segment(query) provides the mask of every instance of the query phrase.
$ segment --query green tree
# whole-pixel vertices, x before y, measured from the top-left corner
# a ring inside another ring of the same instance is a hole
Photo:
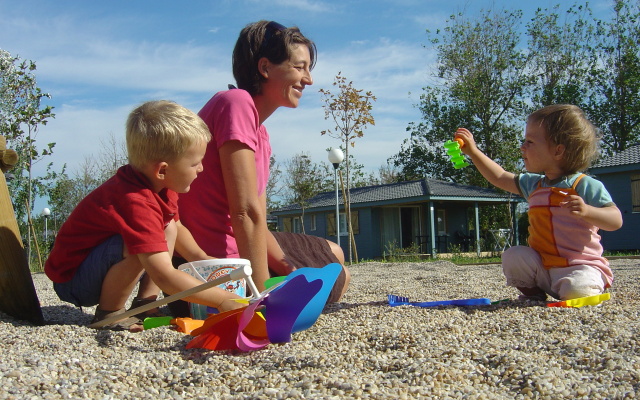
[[[55,143],[49,143],[43,148],[39,148],[36,142],[39,127],[46,124],[50,118],[54,118],[53,107],[42,105],[42,99],[51,97],[37,86],[35,74],[36,64],[32,61],[21,60],[0,49],[0,134],[6,137],[8,147],[16,151],[19,157],[18,163],[11,171],[13,178],[9,183],[9,188],[17,219],[22,231],[26,235],[30,258],[33,227],[31,221],[25,218],[30,215],[34,200],[39,195],[44,195],[47,181],[56,175],[50,172],[44,177],[33,177],[33,165],[52,153]]]
[[[597,37],[591,10],[587,5],[573,5],[564,14],[560,14],[560,6],[556,5],[550,9],[537,9],[535,16],[527,25],[527,34],[529,38],[529,44],[528,48],[531,55],[531,69],[530,73],[533,78],[532,102],[535,109],[552,104],[564,103],[573,104],[583,107],[585,103],[589,89],[587,81],[589,72],[597,65],[597,59],[592,56],[592,50],[589,45]]]
[[[371,91],[364,92],[364,90],[355,88],[352,81],[347,82],[347,78],[339,72],[334,79],[333,86],[339,90],[333,93],[327,89],[319,89],[322,96],[325,119],[331,119],[335,124],[333,129],[322,130],[321,135],[328,135],[340,140],[345,153],[346,183],[346,211],[350,234],[351,234],[350,193],[350,161],[349,148],[355,146],[355,139],[364,136],[364,130],[370,125],[375,125],[375,120],[371,112],[376,98]],[[351,249],[351,241],[349,241],[349,259],[352,260]]]
[[[603,132],[603,146],[605,153],[612,154],[623,150],[636,142],[640,135],[640,3],[636,1],[615,0],[612,21],[597,21],[598,31],[597,39],[591,48],[594,57],[598,62],[591,72],[589,83],[593,89],[585,110],[590,118]]]
[[[530,56],[521,50],[519,30],[522,16],[521,12],[497,11],[482,11],[481,16],[470,19],[461,14],[452,15],[444,29],[436,31],[430,39],[437,52],[437,66],[435,75],[440,85],[424,88],[419,105],[423,118],[423,122],[409,124],[410,138],[404,141],[400,152],[390,160],[401,169],[400,176],[404,179],[418,179],[427,176],[439,179],[487,187],[488,183],[474,168],[455,170],[442,145],[446,140],[451,139],[457,128],[463,126],[471,130],[478,145],[492,158],[509,170],[515,170],[519,165],[519,141],[527,108],[525,100],[529,94],[531,79],[526,73],[530,65]]]
[[[285,200],[290,204],[298,204],[302,209],[302,216],[301,220],[303,233],[305,232],[304,221],[304,213],[309,204],[309,199],[321,192],[329,190],[326,186],[327,180],[324,178],[329,174],[328,167],[329,166],[314,164],[308,154],[302,152],[289,159],[285,164],[285,171],[284,180],[285,184],[284,195]]]
[[[280,207],[281,203],[278,199],[281,195],[283,189],[280,184],[280,180],[282,176],[282,171],[281,171],[274,155],[272,155],[270,159],[269,178],[267,183],[266,190],[267,214]]]
[[[49,94],[43,92],[37,85],[35,74],[36,64],[32,61],[22,61],[17,57],[13,57],[6,51],[0,49],[0,134],[6,137],[8,146],[16,150],[19,156],[19,161],[12,171],[14,177],[9,185],[18,220],[24,219],[26,212],[26,203],[31,207],[35,196],[43,194],[45,181],[41,178],[32,177],[33,165],[44,157],[51,154],[55,143],[48,143],[45,147],[40,149],[36,143],[38,128],[42,125],[46,125],[50,118],[54,118],[53,107],[42,105],[42,98],[50,98]]]

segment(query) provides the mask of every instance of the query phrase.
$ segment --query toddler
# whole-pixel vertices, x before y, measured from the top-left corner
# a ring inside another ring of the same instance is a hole
[[[599,181],[580,172],[586,170],[597,154],[599,136],[597,128],[588,121],[581,109],[573,105],[559,105],[546,106],[532,113],[527,120],[524,142],[520,148],[527,173],[515,174],[506,171],[478,149],[471,133],[462,127],[454,135],[464,140],[463,152],[469,156],[482,175],[493,185],[526,198],[529,204],[529,246],[515,246],[508,249],[502,254],[502,265],[508,286],[514,286],[522,292],[521,299],[546,300],[547,294],[561,300],[567,300],[601,294],[612,284],[613,276],[607,259],[602,256],[603,250],[597,230],[615,231],[622,226],[622,216],[603,184]]]

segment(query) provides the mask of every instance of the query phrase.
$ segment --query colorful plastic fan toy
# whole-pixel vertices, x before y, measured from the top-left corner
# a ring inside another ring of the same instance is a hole
[[[203,348],[213,350],[238,350],[247,352],[261,349],[271,343],[283,343],[290,342],[292,333],[307,329],[315,323],[323,309],[338,276],[342,269],[340,264],[334,263],[321,268],[302,268],[293,272],[282,281],[272,286],[254,299],[250,299],[248,307],[214,315],[206,319],[201,327],[190,333],[196,337],[187,344],[187,348]]]

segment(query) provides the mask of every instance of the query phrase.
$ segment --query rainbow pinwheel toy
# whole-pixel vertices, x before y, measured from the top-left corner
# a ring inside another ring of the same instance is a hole
[[[238,350],[246,352],[262,349],[271,343],[285,343],[291,341],[293,333],[307,329],[315,323],[321,313],[342,268],[340,264],[334,263],[321,268],[302,268],[293,272],[281,281],[258,295],[248,299],[249,305],[243,308],[213,315],[206,319],[201,327],[190,333],[196,337],[187,344],[187,348],[201,348],[213,350]]]

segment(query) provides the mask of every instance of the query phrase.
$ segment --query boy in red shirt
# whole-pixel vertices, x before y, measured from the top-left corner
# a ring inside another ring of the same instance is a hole
[[[93,323],[125,311],[125,304],[136,285],[141,282],[131,308],[155,301],[160,290],[172,294],[197,286],[202,283],[188,274],[173,267],[171,260],[174,250],[189,261],[211,258],[197,245],[190,232],[180,222],[177,203],[178,193],[187,193],[193,181],[202,170],[202,160],[211,135],[205,123],[194,113],[172,102],[166,101],[151,101],[143,104],[130,113],[126,126],[126,138],[129,163],[118,170],[116,174],[80,202],[60,229],[45,267],[45,273],[54,283],[54,288],[59,298],[80,307],[97,305]],[[211,288],[188,297],[184,300],[214,307],[223,312],[243,306],[232,300],[239,296],[219,288]],[[131,317],[108,326],[104,329],[138,331],[142,330],[140,317]]]

